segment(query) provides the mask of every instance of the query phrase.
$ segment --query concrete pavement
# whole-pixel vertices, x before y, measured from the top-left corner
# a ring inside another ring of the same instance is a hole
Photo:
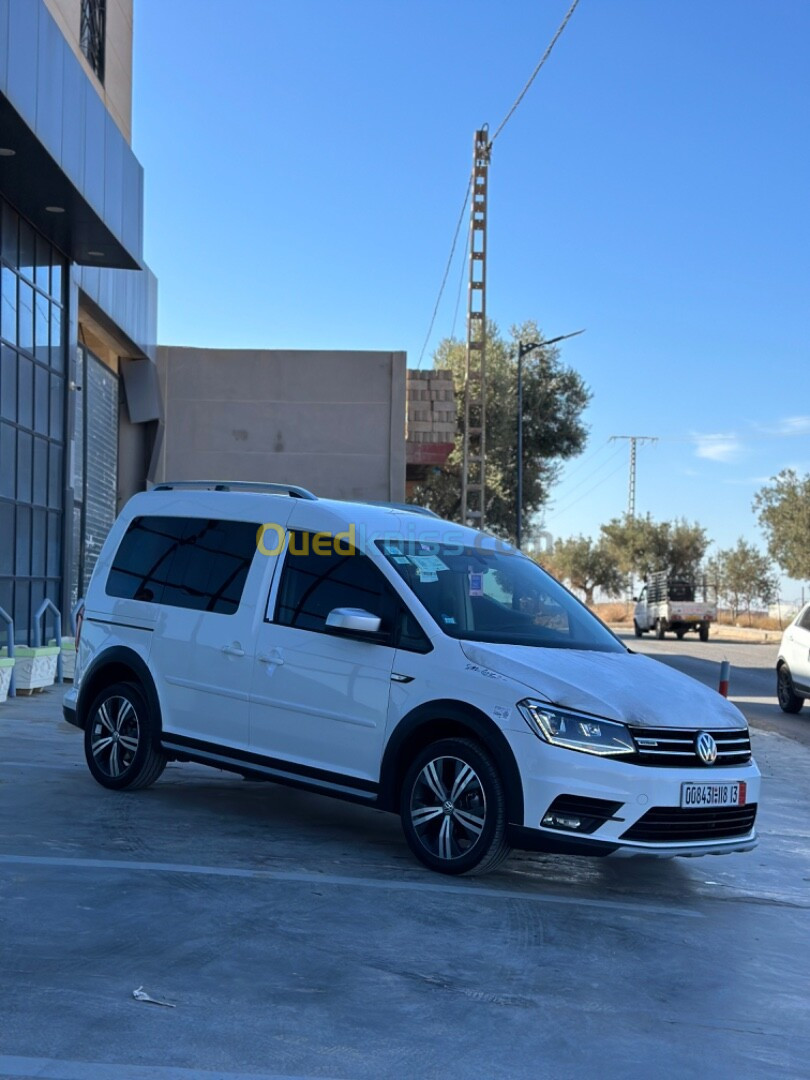
[[[78,1080],[169,1080],[289,1077],[377,1078],[650,1077],[691,1077],[710,1069],[721,1077],[806,1077],[810,1046],[807,970],[810,965],[810,749],[773,731],[754,729],[754,748],[765,777],[759,848],[749,854],[689,860],[605,860],[516,855],[497,873],[478,881],[433,876],[410,859],[394,817],[273,785],[251,783],[196,766],[171,765],[154,789],[131,795],[106,792],[92,781],[83,762],[80,734],[60,720],[58,692],[0,708],[0,1077],[32,1076]],[[175,1009],[137,1002],[131,992],[140,986]]]

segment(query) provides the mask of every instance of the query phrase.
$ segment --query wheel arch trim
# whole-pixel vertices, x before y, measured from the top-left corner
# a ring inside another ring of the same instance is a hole
[[[83,675],[76,703],[76,724],[83,729],[87,722],[87,714],[92,702],[106,683],[110,681],[121,681],[124,674],[121,669],[126,668],[134,675],[146,698],[148,705],[159,725],[161,721],[161,712],[159,699],[153,677],[144,659],[134,650],[126,646],[113,646],[97,655]],[[109,668],[111,679],[103,680],[103,674]]]
[[[411,744],[422,746],[430,742],[430,727],[436,726],[435,740],[450,737],[470,737],[478,740],[492,756],[504,782],[509,823],[522,826],[524,822],[523,784],[514,752],[501,728],[480,709],[468,703],[450,699],[438,699],[420,704],[402,718],[392,732],[386,745],[381,765],[378,804],[382,810],[398,811],[399,787],[412,757],[403,757]]]

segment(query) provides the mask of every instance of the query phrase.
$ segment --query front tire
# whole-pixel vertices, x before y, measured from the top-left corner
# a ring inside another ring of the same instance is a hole
[[[164,770],[167,759],[159,744],[159,728],[157,718],[152,715],[142,690],[137,685],[123,682],[105,687],[97,696],[88,713],[84,741],[85,755],[90,772],[99,784],[112,790],[136,790],[144,788],[155,782]]]
[[[699,637],[701,642],[709,642],[709,624],[702,624],[699,629]]]
[[[665,636],[665,629],[664,622],[661,618],[656,621],[656,638],[659,640],[663,640]]]
[[[639,640],[642,636],[643,632],[637,621],[634,618],[634,636]]]
[[[510,850],[506,843],[507,809],[503,782],[491,757],[477,742],[462,738],[446,738],[433,743],[417,754],[407,771],[401,791],[400,812],[406,841],[416,858],[429,868],[450,875],[483,874],[495,869],[508,855]]]
[[[804,703],[804,698],[796,694],[789,669],[786,664],[782,664],[777,671],[777,697],[779,705],[783,712],[791,714],[798,714]]]

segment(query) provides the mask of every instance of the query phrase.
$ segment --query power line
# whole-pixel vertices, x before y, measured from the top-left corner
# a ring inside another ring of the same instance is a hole
[[[591,470],[571,488],[566,491],[563,500],[565,502],[569,499],[571,494],[575,492],[586,483],[590,481],[609,464],[622,454],[622,449],[621,447],[616,450],[608,457],[598,464],[595,468]]]
[[[565,28],[580,0],[573,0],[572,4],[527,82],[492,137],[489,145],[492,145],[522,101],[536,77],[550,55],[555,45]]]
[[[470,176],[466,190],[463,203],[454,234],[450,252],[428,329],[416,367],[420,368],[434,325],[436,317],[453,259],[460,230],[465,214],[472,185],[472,176]]]
[[[600,479],[596,484],[570,503],[562,507],[550,516],[546,521],[553,520],[562,514],[567,512],[589,495],[591,494],[619,472],[624,470],[624,463],[622,463],[608,475]]]
[[[571,469],[567,471],[561,483],[566,483],[572,476],[576,474],[583,465],[607,448],[609,444],[609,440],[604,440],[606,441],[599,445],[580,458],[576,459]]]

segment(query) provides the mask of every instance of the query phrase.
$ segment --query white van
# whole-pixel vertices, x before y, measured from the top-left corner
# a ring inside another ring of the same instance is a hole
[[[153,784],[169,761],[193,761],[354,801],[400,814],[407,843],[424,865],[449,874],[483,872],[497,866],[512,847],[571,854],[699,855],[754,848],[760,774],[753,760],[745,717],[720,695],[651,659],[633,653],[563,587],[529,559],[495,537],[407,510],[328,500],[283,485],[163,484],[130,500],[109,534],[89,585],[78,647],[75,682],[65,698],[64,717],[84,731],[86,760],[94,779],[107,788],[131,790]]]

